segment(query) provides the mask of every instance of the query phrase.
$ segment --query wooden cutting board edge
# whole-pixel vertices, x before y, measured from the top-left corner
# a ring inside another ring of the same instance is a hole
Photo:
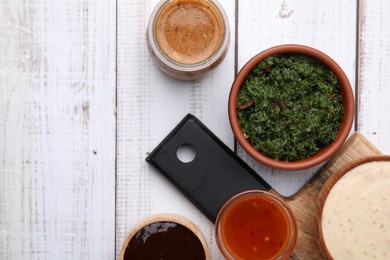
[[[319,193],[323,185],[332,174],[346,164],[358,159],[368,156],[375,155],[382,155],[381,151],[371,143],[359,132],[354,132],[340,150],[335,154],[333,158],[329,160],[309,182],[297,193],[291,197],[286,197],[285,199],[287,203],[292,209],[297,219],[298,231],[298,240],[293,254],[289,259],[325,259],[318,244],[316,233],[316,224],[315,217],[317,212],[317,208],[316,204]]]

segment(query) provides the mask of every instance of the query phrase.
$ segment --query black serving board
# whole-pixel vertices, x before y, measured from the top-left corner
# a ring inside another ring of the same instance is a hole
[[[154,150],[147,156],[146,161],[152,165],[157,169],[192,201],[204,215],[214,222],[220,209],[226,201],[234,195],[242,191],[255,189],[260,190],[270,190],[271,188],[263,179],[229,148],[198,119],[193,114],[188,114],[182,120]],[[187,163],[180,161],[177,155],[178,148],[184,145],[188,145],[194,148],[196,155],[193,161]]]

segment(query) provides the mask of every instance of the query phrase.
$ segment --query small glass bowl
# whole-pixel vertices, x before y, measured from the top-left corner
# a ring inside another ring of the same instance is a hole
[[[256,253],[252,257],[263,259],[266,256],[258,254],[262,247],[269,248],[273,247],[277,249],[271,251],[268,259],[288,259],[295,247],[297,239],[297,224],[293,213],[289,206],[279,197],[268,192],[259,190],[249,190],[238,194],[229,199],[222,207],[217,217],[215,225],[215,231],[216,241],[219,248],[224,257],[229,260],[243,259],[251,257],[242,255],[245,251],[245,254],[252,250]],[[244,242],[242,246],[237,245],[246,239],[251,242],[258,241],[250,245]],[[276,238],[278,234],[284,237],[284,242]],[[286,223],[285,224],[279,220],[284,217]],[[239,226],[234,232],[232,226]],[[273,212],[278,211],[277,214],[271,212],[271,208]],[[269,208],[269,211],[262,209]],[[240,221],[244,218],[248,218],[243,221]],[[265,222],[260,222],[261,218]],[[234,207],[236,209],[234,214]]]
[[[146,38],[148,50],[151,56],[153,61],[157,66],[161,70],[170,76],[174,78],[185,80],[194,80],[202,77],[217,67],[222,62],[226,55],[230,44],[230,34],[228,18],[222,6],[215,0],[193,0],[193,2],[201,2],[213,8],[222,24],[222,37],[215,51],[207,58],[196,63],[191,64],[181,63],[169,57],[162,49],[157,39],[156,30],[158,18],[166,6],[174,2],[181,1],[179,0],[161,0],[154,9],[151,15],[148,25]],[[187,2],[192,2],[191,0],[187,0]]]

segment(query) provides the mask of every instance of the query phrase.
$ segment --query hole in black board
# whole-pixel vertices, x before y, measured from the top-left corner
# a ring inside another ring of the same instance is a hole
[[[184,144],[184,145],[179,146],[176,152],[176,155],[179,160],[180,161],[184,163],[188,163],[192,162],[195,158],[196,156],[196,152],[193,146],[192,146],[188,144]]]

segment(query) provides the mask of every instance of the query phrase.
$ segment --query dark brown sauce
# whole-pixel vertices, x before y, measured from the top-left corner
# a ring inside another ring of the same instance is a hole
[[[185,226],[171,222],[156,222],[148,225],[139,230],[133,237],[128,244],[124,254],[124,260],[177,260],[181,259],[192,260],[205,260],[205,252],[201,242],[195,234]]]

